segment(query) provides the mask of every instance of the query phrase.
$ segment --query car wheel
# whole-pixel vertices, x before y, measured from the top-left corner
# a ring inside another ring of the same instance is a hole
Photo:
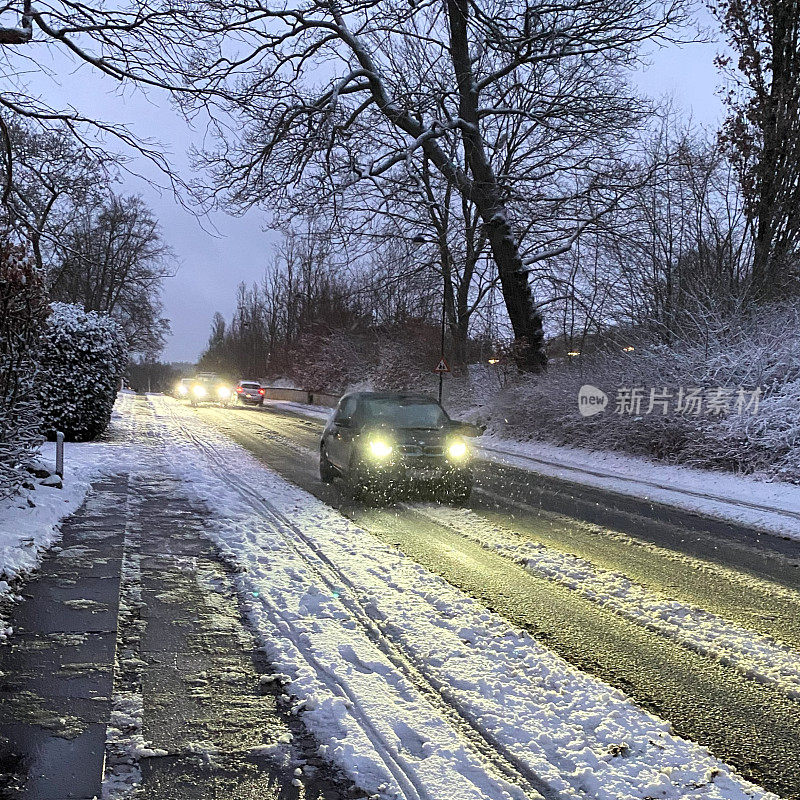
[[[337,473],[335,468],[329,460],[323,449],[320,449],[320,457],[319,466],[320,478],[323,483],[332,483]]]

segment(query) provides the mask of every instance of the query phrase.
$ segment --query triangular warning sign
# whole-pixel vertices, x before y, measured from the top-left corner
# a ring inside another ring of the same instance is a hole
[[[443,357],[439,362],[434,371],[436,373],[448,373],[451,371],[449,366],[446,360]]]

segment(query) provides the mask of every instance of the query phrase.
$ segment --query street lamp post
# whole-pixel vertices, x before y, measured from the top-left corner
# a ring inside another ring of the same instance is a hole
[[[447,284],[445,274],[445,265],[442,263],[442,278],[443,282],[441,312],[440,337],[440,365],[444,361],[445,353],[446,308],[446,296]],[[429,239],[423,234],[417,234],[411,239],[412,243],[419,245],[424,244],[437,244],[434,240]],[[441,405],[443,392],[443,370],[438,370],[438,401]]]
[[[444,279],[444,270],[443,272],[443,289],[442,296],[441,319],[440,354],[440,368],[444,360],[445,348],[446,303],[446,283]],[[438,377],[438,401],[441,406],[442,402],[443,386],[443,379],[444,371],[439,368]]]

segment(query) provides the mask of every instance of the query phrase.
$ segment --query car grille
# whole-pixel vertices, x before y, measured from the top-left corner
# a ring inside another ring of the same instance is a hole
[[[444,448],[440,445],[428,445],[404,444],[399,446],[399,452],[405,455],[416,457],[441,457],[444,453]]]

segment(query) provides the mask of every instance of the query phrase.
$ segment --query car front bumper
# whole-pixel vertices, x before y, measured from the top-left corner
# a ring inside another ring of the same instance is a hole
[[[421,484],[444,484],[459,480],[472,480],[472,474],[469,462],[454,462],[442,457],[406,457],[384,462],[365,461],[360,465],[359,476],[366,482],[382,483]]]

